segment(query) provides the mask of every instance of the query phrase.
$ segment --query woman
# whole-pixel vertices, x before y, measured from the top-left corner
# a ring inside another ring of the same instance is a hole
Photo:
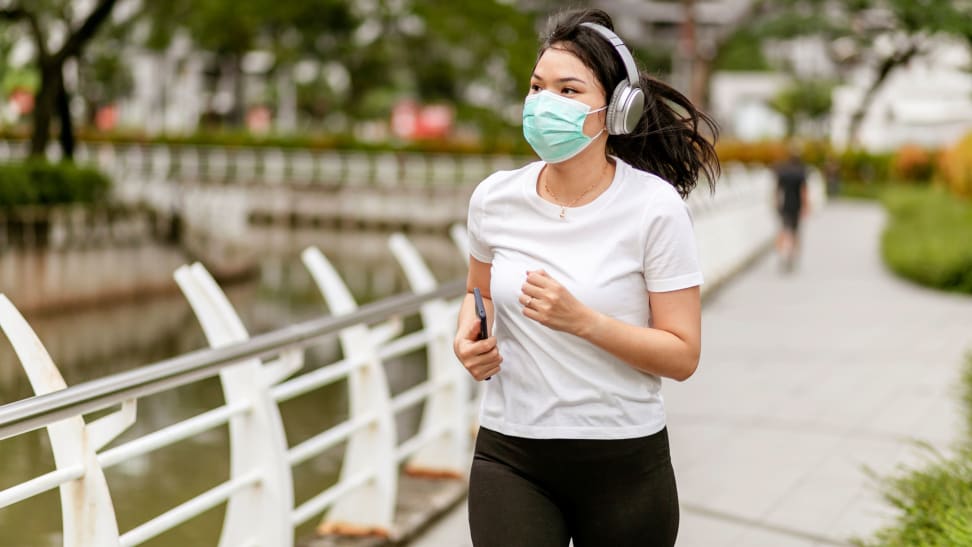
[[[479,323],[471,293],[462,305],[454,350],[475,380],[493,379],[486,386],[470,479],[469,508],[471,534],[475,547],[563,547],[572,539],[576,547],[673,546],[678,528],[678,506],[660,389],[661,376],[685,381],[696,370],[700,351],[700,272],[689,213],[683,201],[702,174],[714,182],[719,167],[712,144],[699,132],[700,123],[715,135],[714,123],[675,90],[638,72],[629,52],[611,30],[611,18],[601,10],[580,10],[554,16],[543,41],[524,105],[524,136],[542,160],[513,171],[495,173],[479,184],[470,200],[468,224],[471,253],[467,289],[480,288],[494,333],[478,341]]]

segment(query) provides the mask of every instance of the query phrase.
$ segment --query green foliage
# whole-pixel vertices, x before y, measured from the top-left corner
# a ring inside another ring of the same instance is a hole
[[[740,71],[768,71],[772,69],[764,55],[762,49],[763,44],[753,27],[743,27],[730,38],[718,52],[714,65],[717,70]]]
[[[892,153],[872,152],[861,149],[849,149],[844,151],[838,156],[839,174],[841,180],[869,183],[879,183],[889,179],[894,156]]]
[[[125,59],[124,51],[128,43],[130,26],[126,25],[107,25],[83,52],[81,61],[78,65],[78,93],[86,102],[90,110],[89,115],[98,107],[113,103],[130,95],[134,89],[134,78],[131,68]]]
[[[951,460],[943,458],[933,462],[925,469],[896,478],[886,488],[885,497],[901,514],[895,527],[881,530],[874,541],[863,545],[890,547],[951,547],[972,545],[972,453],[966,452]]]
[[[837,177],[842,183],[858,183],[877,186],[890,178],[891,169],[895,154],[890,152],[871,152],[860,149],[851,149],[840,151],[833,150],[828,143],[821,141],[804,141],[800,147],[802,159],[809,164],[824,171],[835,169]],[[716,145],[718,156],[723,163],[736,162],[771,166],[785,157],[787,152],[787,144],[781,141],[769,141],[749,142],[721,140]]]
[[[74,203],[96,203],[105,199],[110,189],[110,181],[101,173],[94,169],[77,166],[71,163],[52,164],[42,161],[31,160],[23,163],[0,164],[0,207],[4,208],[33,205],[52,205]]]
[[[840,182],[839,196],[843,198],[876,201],[880,200],[887,187],[886,184],[870,182],[866,183],[855,181]]]
[[[891,269],[900,275],[921,284],[940,289],[972,294],[972,232],[972,204],[935,187],[891,187],[884,193],[883,200],[890,216],[889,223],[882,237],[882,250],[885,261]]]
[[[4,71],[2,82],[0,85],[0,92],[6,95],[17,89],[23,89],[31,92],[35,92],[39,86],[39,77],[36,70],[28,67],[17,67]]]
[[[935,453],[926,468],[907,472],[890,480],[884,487],[884,498],[899,511],[899,518],[895,524],[879,531],[872,540],[856,542],[859,546],[874,547],[952,547],[972,545],[972,354],[967,358],[963,375],[965,411],[970,426],[963,443],[951,460]]]
[[[777,94],[770,103],[771,107],[782,115],[786,121],[787,127],[787,135],[791,137],[795,134],[799,123],[804,122],[818,122],[829,115],[832,105],[831,97],[834,84],[830,82],[815,79],[813,80],[796,80]]]
[[[348,89],[332,89],[323,74],[315,81],[303,83],[298,93],[301,111],[321,119],[334,112],[355,120],[387,118],[393,104],[404,97],[423,102],[469,103],[468,91],[472,88],[491,91],[492,103],[472,105],[500,111],[524,95],[537,48],[533,14],[502,0],[482,0],[475,2],[445,2],[434,0],[354,2],[349,0],[174,0],[146,3],[145,19],[150,22],[149,46],[163,49],[178,31],[185,31],[199,48],[213,54],[212,73],[239,72],[241,56],[255,49],[271,52],[275,60],[271,71],[287,69],[303,59],[340,65],[349,76]],[[465,118],[466,111],[460,111],[458,121],[478,121],[479,117]],[[236,89],[237,104],[243,100],[242,89]]]

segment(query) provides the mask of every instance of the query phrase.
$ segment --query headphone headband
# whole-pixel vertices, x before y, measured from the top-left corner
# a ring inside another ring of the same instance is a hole
[[[638,71],[634,59],[619,36],[609,29],[601,25],[590,22],[585,22],[580,25],[590,28],[605,38],[615,49],[618,53],[625,67],[627,74],[628,82],[631,87],[639,87]]]
[[[604,26],[588,22],[581,25],[590,28],[606,39],[614,48],[624,64],[627,74],[627,81],[621,81],[613,91],[607,90],[609,99],[605,123],[609,135],[623,135],[628,134],[635,130],[644,111],[645,96],[640,87],[639,75],[634,59],[621,39],[613,32]]]

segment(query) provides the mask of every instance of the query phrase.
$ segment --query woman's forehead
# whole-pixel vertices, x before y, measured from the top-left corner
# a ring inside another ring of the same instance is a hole
[[[551,79],[578,78],[593,84],[597,84],[596,75],[575,54],[568,50],[561,44],[554,44],[546,49],[541,55],[534,70],[534,74],[545,80]]]

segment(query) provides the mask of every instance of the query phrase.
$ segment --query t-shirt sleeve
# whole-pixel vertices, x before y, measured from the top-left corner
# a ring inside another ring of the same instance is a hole
[[[470,253],[472,257],[481,262],[491,263],[493,258],[492,247],[487,243],[483,227],[486,209],[485,204],[488,191],[488,178],[477,186],[472,195],[469,202],[467,221],[467,228]]]
[[[643,271],[646,289],[651,292],[668,292],[701,285],[703,280],[692,221],[688,207],[675,193],[661,200],[664,204],[660,211],[649,220]]]

